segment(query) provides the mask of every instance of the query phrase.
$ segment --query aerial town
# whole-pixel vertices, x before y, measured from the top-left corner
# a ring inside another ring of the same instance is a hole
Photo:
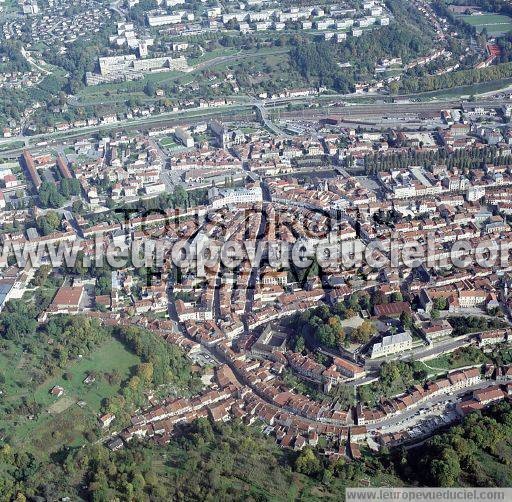
[[[0,272],[0,490],[2,500],[289,500],[344,499],[344,488],[400,486],[512,487],[512,315],[512,3],[505,1],[352,0],[319,2],[146,0],[4,0],[0,5]],[[254,481],[239,484],[254,469]]]

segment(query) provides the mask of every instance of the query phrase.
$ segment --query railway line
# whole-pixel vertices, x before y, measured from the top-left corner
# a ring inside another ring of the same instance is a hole
[[[191,125],[215,118],[230,121],[243,121],[251,118],[256,119],[256,110],[266,110],[265,117],[269,122],[268,114],[274,109],[288,105],[293,99],[283,99],[275,101],[269,99],[236,104],[220,109],[213,109],[201,110],[195,109],[133,120],[122,120],[113,124],[95,126],[72,129],[68,131],[39,134],[32,136],[20,136],[6,140],[0,140],[0,144],[23,142],[25,145],[2,150],[2,155],[7,157],[19,154],[25,147],[37,147],[42,141],[46,145],[89,137],[99,131],[104,132],[143,130],[165,127],[186,123]],[[502,99],[498,101],[487,99],[468,103],[457,100],[450,100],[434,102],[390,103],[373,103],[299,110],[295,111],[280,111],[280,119],[289,119],[318,120],[330,117],[342,123],[378,126],[383,117],[397,117],[412,118],[420,114],[438,114],[444,109],[468,107],[497,108],[505,104],[512,104],[512,99]],[[373,118],[380,120],[373,122]],[[276,125],[275,132],[279,130]]]

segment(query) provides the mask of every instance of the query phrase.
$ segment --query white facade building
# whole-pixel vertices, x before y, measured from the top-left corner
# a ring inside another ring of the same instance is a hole
[[[216,188],[211,188],[208,195],[211,207],[214,209],[233,204],[249,204],[258,202],[262,202],[263,198],[261,189],[259,186],[251,188],[229,189],[220,190]]]
[[[405,332],[383,337],[382,342],[379,342],[373,345],[371,356],[372,360],[374,358],[386,356],[406,351],[412,349],[412,337],[409,331]]]

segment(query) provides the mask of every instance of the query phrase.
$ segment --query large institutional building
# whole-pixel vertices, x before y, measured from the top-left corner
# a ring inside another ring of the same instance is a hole
[[[258,187],[233,189],[220,189],[214,188],[210,189],[208,194],[211,207],[214,209],[233,204],[249,204],[258,202],[262,202],[262,190],[258,185]]]
[[[373,345],[371,356],[372,359],[375,358],[391,355],[412,349],[412,335],[408,332],[403,332],[392,335],[383,337],[382,342],[379,342]]]
[[[87,85],[96,85],[104,83],[143,79],[145,73],[154,72],[177,71],[188,71],[189,67],[186,58],[182,56],[176,58],[166,57],[139,59],[133,54],[126,55],[103,57],[98,58],[100,74],[96,73],[87,72],[86,77],[86,81]]]

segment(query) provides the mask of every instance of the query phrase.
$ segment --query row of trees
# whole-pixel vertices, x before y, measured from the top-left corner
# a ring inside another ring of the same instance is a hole
[[[462,86],[466,86],[498,80],[512,77],[512,63],[503,63],[496,65],[490,66],[486,68],[457,71],[440,75],[433,75],[417,78],[406,78],[399,81],[392,88],[392,92],[407,94],[421,92],[428,92]]]
[[[374,174],[381,171],[388,172],[394,169],[406,168],[411,165],[415,165],[422,166],[427,168],[435,164],[446,165],[449,169],[456,167],[464,171],[465,175],[469,175],[472,169],[481,169],[485,164],[504,165],[509,165],[512,161],[511,155],[501,155],[499,150],[494,146],[489,146],[481,149],[472,148],[450,152],[444,148],[426,151],[411,149],[405,152],[389,154],[375,154],[367,155],[364,159],[364,169],[367,174]],[[348,162],[350,165],[350,158]]]
[[[126,448],[112,453],[102,443],[75,449],[64,448],[46,462],[6,445],[0,451],[0,495],[3,500],[23,501],[30,499],[60,500],[66,496],[76,499],[93,501],[126,500],[285,500],[291,491],[296,490],[297,477],[308,484],[312,481],[299,474],[292,473],[288,453],[278,448],[273,441],[254,428],[249,428],[238,422],[226,424],[213,424],[205,419],[198,419],[193,424],[183,426],[178,437],[168,445],[159,447],[146,440],[139,442],[133,440]],[[341,491],[339,487],[329,492],[333,495]]]
[[[509,437],[512,432],[512,405],[506,401],[492,406],[488,411],[470,413],[460,425],[453,427],[449,432],[436,435],[424,445],[409,450],[397,449],[390,452],[385,447],[379,456],[367,457],[364,462],[352,462],[348,464],[342,459],[329,465],[312,449],[306,448],[297,456],[294,462],[295,470],[310,477],[321,479],[326,484],[337,478],[350,482],[350,486],[357,486],[363,475],[373,477],[386,475],[389,483],[397,482],[402,485],[445,487],[473,486],[480,487],[509,487],[512,483],[512,444]],[[393,474],[401,479],[392,478]]]
[[[471,333],[476,333],[482,331],[507,327],[507,323],[498,318],[488,318],[472,316],[466,317],[451,317],[450,322],[454,331],[454,336],[459,336]]]
[[[126,205],[127,209],[140,211],[143,214],[153,211],[166,211],[172,209],[179,209],[186,210],[191,207],[206,204],[208,200],[208,189],[199,189],[188,192],[181,186],[177,186],[172,193],[166,193],[162,194],[157,197],[149,199],[140,199],[139,201]],[[121,218],[125,216],[121,213],[117,213]]]
[[[426,444],[410,450],[398,449],[390,451],[385,448],[378,454],[368,455],[363,449],[363,460],[348,462],[344,457],[330,463],[317,449],[308,447],[297,453],[282,450],[255,428],[247,427],[237,421],[226,424],[212,423],[205,419],[199,419],[189,425],[184,425],[169,445],[159,446],[134,440],[123,450],[112,452],[99,443],[76,449],[63,448],[47,463],[28,453],[4,444],[0,450],[0,494],[6,500],[25,500],[31,497],[41,497],[51,500],[69,496],[95,500],[285,500],[293,492],[297,498],[314,498],[319,492],[324,497],[337,499],[346,486],[363,486],[363,480],[385,480],[386,486],[510,486],[512,482],[512,448],[510,437],[512,430],[512,406],[503,402],[492,407],[489,411],[472,413],[447,433],[434,436]]]

